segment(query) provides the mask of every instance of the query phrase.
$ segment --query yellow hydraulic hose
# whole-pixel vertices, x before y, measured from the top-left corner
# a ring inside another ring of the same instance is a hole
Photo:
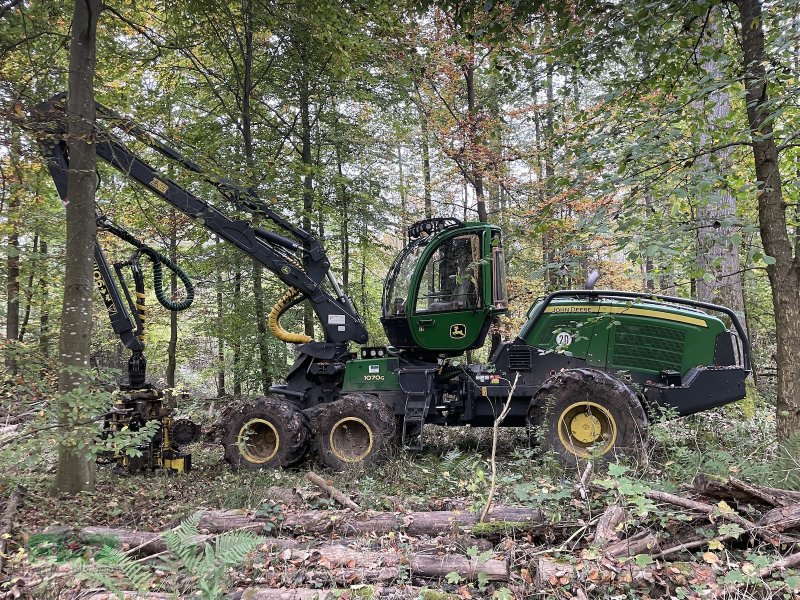
[[[280,324],[279,319],[289,306],[301,293],[295,288],[291,287],[277,303],[272,308],[268,316],[268,327],[271,333],[278,339],[287,343],[301,344],[313,341],[314,339],[304,334],[292,333],[284,329]]]

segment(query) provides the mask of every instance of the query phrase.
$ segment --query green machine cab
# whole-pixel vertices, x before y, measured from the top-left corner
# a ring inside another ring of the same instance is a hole
[[[427,219],[409,228],[410,242],[397,257],[390,270],[384,291],[382,322],[391,346],[419,358],[430,358],[459,355],[466,350],[480,347],[484,344],[492,317],[507,311],[507,301],[503,250],[499,227],[483,223],[464,223],[450,218]]]

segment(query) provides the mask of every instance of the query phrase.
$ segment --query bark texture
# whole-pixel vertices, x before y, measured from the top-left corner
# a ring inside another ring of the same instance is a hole
[[[95,109],[93,85],[96,59],[96,28],[101,5],[100,0],[77,0],[74,7],[70,52],[69,93],[67,105],[69,124],[68,143],[70,162],[67,185],[65,275],[63,306],[61,319],[59,391],[63,394],[73,391],[86,383],[82,371],[88,368],[92,325],[93,251],[96,231],[95,216],[95,178],[96,156],[92,143]],[[54,487],[56,491],[73,494],[94,488],[95,476],[94,462],[84,447],[84,441],[73,435],[72,440],[60,443],[57,471]],[[74,427],[69,417],[70,411],[69,401],[63,399],[59,408],[60,423],[66,428]]]
[[[800,431],[800,329],[800,268],[796,262],[797,249],[789,238],[787,227],[786,207],[782,195],[782,181],[779,166],[778,148],[775,141],[768,96],[766,65],[769,61],[765,51],[762,7],[760,0],[739,0],[748,123],[750,128],[757,186],[759,225],[765,253],[774,259],[774,264],[768,266],[767,271],[771,285],[775,318],[777,349],[777,410],[776,415],[778,440],[785,440]]]

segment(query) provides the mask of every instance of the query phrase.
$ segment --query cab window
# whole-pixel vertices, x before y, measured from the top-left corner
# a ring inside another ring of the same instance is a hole
[[[426,265],[419,286],[415,308],[416,312],[444,312],[479,308],[481,304],[480,257],[480,236],[476,234],[451,237],[443,242],[431,256]]]

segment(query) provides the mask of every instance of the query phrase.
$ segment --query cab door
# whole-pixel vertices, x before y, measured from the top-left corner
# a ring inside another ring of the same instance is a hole
[[[483,260],[488,256],[490,241],[486,240],[484,229],[471,232],[457,232],[440,240],[436,245],[429,247],[422,257],[417,280],[410,298],[412,310],[409,319],[411,333],[417,345],[427,350],[445,353],[458,353],[483,344],[490,320],[490,306],[487,300],[486,291],[491,289],[490,260]]]

